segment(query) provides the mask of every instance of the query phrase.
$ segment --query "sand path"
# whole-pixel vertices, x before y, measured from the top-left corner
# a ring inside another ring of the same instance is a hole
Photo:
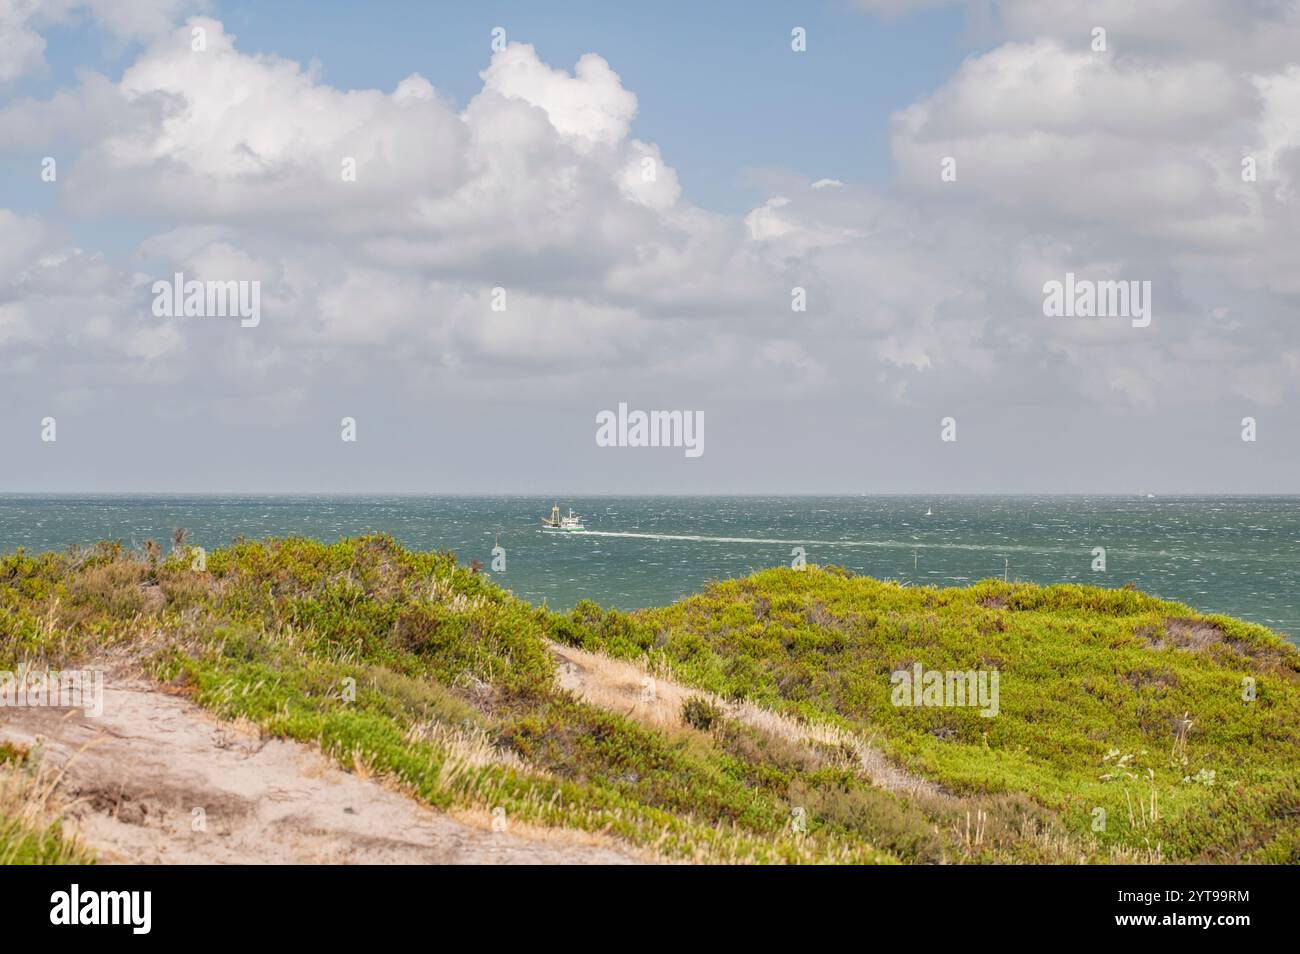
[[[73,708],[0,708],[0,739],[40,748],[45,769],[63,772],[57,792],[66,820],[103,863],[326,863],[471,864],[630,863],[638,860],[631,850],[613,840],[577,832],[512,826],[507,818],[504,831],[494,831],[488,813],[450,815],[431,809],[376,780],[346,772],[317,750],[300,743],[261,736],[256,729],[219,720],[186,699],[168,694],[145,682],[112,678],[105,685],[103,715],[92,718]]]

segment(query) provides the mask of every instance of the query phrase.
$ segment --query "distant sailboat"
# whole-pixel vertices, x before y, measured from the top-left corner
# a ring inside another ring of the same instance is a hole
[[[931,507],[927,507],[927,512],[926,510],[925,516],[933,516]]]

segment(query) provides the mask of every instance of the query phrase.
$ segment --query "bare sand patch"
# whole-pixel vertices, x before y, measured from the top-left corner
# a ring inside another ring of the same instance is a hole
[[[734,702],[684,685],[631,662],[554,643],[548,646],[558,661],[558,684],[590,703],[606,708],[656,728],[685,729],[681,706],[691,697],[705,698],[725,714],[765,734],[812,750],[816,756],[852,768],[865,780],[882,789],[908,795],[946,796],[939,786],[900,767],[864,739],[854,733],[829,724],[802,721],[747,702]]]
[[[489,813],[443,814],[375,780],[345,772],[322,753],[305,744],[262,736],[254,727],[220,721],[191,702],[142,681],[112,677],[105,686],[103,715],[95,719],[76,709],[33,707],[0,709],[0,738],[40,752],[45,771],[59,774],[57,790],[67,824],[102,862],[122,863],[607,864],[640,861],[634,851],[611,838],[578,832],[508,826],[506,831],[493,831]]]

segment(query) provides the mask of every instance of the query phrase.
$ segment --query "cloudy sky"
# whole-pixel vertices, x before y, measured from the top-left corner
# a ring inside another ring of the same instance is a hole
[[[255,3],[173,0],[0,0],[0,491],[667,492],[1300,492],[1300,4],[1283,0],[1059,0],[661,3]],[[596,414],[629,407],[703,412],[706,449],[597,447]],[[189,281],[259,282],[261,320],[156,315],[154,282],[179,272]],[[1044,315],[1045,282],[1150,282],[1151,321]],[[356,419],[356,442],[341,440],[342,418]],[[1257,440],[1242,441],[1244,417],[1255,418]],[[957,440],[940,439],[951,416]]]

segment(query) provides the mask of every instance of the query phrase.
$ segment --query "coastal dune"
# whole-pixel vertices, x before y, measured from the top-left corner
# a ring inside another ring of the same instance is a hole
[[[514,831],[493,830],[490,813],[461,812],[456,816],[424,806],[384,779],[346,770],[312,746],[267,736],[251,723],[222,721],[185,699],[117,667],[104,692],[102,716],[94,717],[74,708],[42,707],[0,710],[0,741],[42,754],[44,770],[58,778],[54,793],[70,834],[92,850],[100,863],[165,864],[625,864],[639,860],[630,849],[589,833],[527,827]]]
[[[1300,651],[1266,628],[1125,589],[987,580],[962,588],[920,588],[813,564],[707,583],[700,592],[670,605],[624,613],[584,601],[565,613],[526,603],[450,553],[409,551],[386,535],[323,542],[302,538],[240,541],[196,563],[186,551],[103,543],[86,551],[0,556],[0,671],[90,670],[99,700],[0,706],[0,860],[146,862],[620,863],[624,862],[920,864],[1217,862],[1300,862]]]

